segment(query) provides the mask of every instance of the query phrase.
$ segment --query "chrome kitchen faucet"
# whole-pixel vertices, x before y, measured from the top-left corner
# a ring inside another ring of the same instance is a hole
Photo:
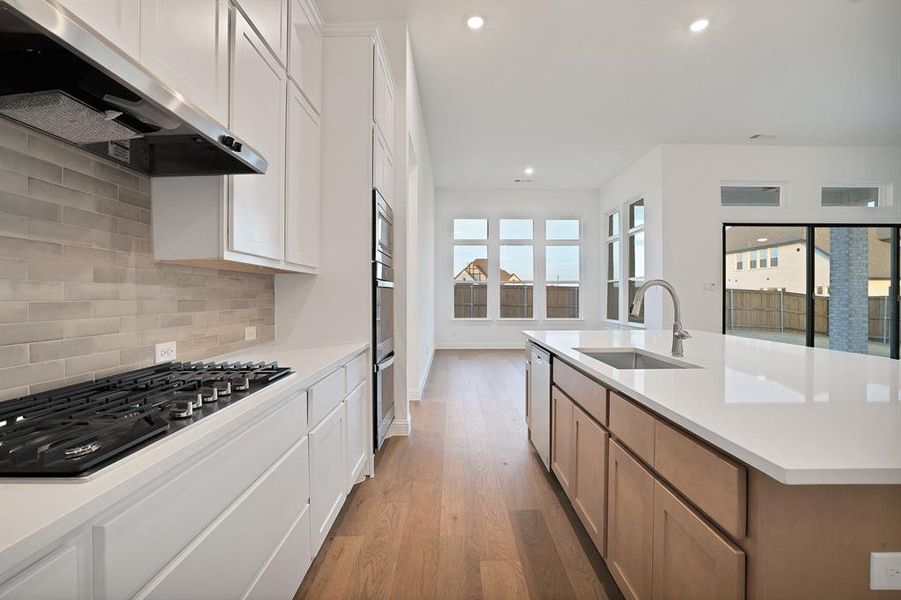
[[[645,293],[650,287],[657,286],[662,287],[668,291],[672,299],[674,308],[674,314],[672,352],[672,356],[677,357],[683,357],[683,340],[692,338],[690,333],[682,327],[681,318],[680,303],[676,292],[673,286],[665,280],[659,279],[655,279],[645,282],[637,291],[631,309],[631,315],[634,317],[639,317]]]

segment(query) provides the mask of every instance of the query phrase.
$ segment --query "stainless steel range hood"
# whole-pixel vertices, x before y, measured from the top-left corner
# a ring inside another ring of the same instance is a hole
[[[11,119],[152,176],[247,174],[265,174],[268,164],[260,154],[202,111],[192,105],[127,56],[110,46],[62,9],[44,0],[0,0],[0,116]]]

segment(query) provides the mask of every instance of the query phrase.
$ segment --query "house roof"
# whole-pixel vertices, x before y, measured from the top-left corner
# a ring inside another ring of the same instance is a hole
[[[488,263],[487,258],[479,258],[473,260],[457,273],[454,279],[459,279],[463,273],[470,273],[474,270],[479,271],[487,280],[488,274]],[[510,273],[503,269],[499,269],[501,282],[520,281],[522,280],[514,273]]]

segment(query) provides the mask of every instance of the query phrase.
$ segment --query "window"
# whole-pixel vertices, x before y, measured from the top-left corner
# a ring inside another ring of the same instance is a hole
[[[726,255],[743,250],[767,255],[770,269],[754,273],[728,269],[730,262],[726,261],[726,288],[724,292],[724,331],[728,334],[895,358],[899,356],[899,310],[894,299],[898,296],[901,228],[896,225],[854,225],[832,226],[806,225],[733,225],[725,229]],[[761,239],[766,239],[767,249],[756,248]]]
[[[751,250],[750,253],[750,259],[749,268],[752,269],[756,269],[757,267],[757,250]]]
[[[533,318],[534,276],[534,262],[532,241],[533,233],[533,221],[529,219],[501,219],[499,229],[501,241],[499,253],[500,318],[512,318],[529,319]]]
[[[620,320],[621,262],[620,211],[616,211],[607,216],[608,233],[607,244],[607,270],[606,293],[606,318],[612,320]]]
[[[548,219],[546,222],[546,240],[580,240],[580,221],[576,219]]]
[[[482,243],[455,244],[453,250],[454,318],[471,319],[487,319],[488,291],[488,219],[454,219],[454,240],[477,241]]]
[[[743,270],[744,252],[739,252],[737,253],[736,254],[736,270]]]
[[[777,186],[728,185],[721,185],[721,206],[752,206],[757,207],[776,206],[780,205],[781,188]]]
[[[880,188],[877,186],[824,186],[821,191],[821,205],[825,207],[867,207],[874,208],[880,206]]]
[[[488,219],[454,219],[454,240],[487,240],[488,236]]]
[[[547,245],[546,250],[546,279],[547,319],[575,319],[580,317],[579,295],[580,289],[580,245]]]
[[[645,213],[644,198],[630,204],[628,209],[629,219],[628,242],[628,304],[627,309],[629,322],[636,323],[644,323],[644,303],[639,316],[633,316],[628,308],[632,305],[637,290],[643,285],[645,278]]]
[[[533,219],[500,219],[499,226],[500,240],[533,240]]]
[[[767,268],[768,262],[768,249],[762,249],[758,251],[758,264],[759,268]]]

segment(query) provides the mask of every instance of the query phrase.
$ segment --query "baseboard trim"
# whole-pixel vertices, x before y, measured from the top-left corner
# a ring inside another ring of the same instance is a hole
[[[409,436],[411,432],[412,426],[411,420],[407,419],[403,420],[395,418],[387,430],[386,437],[403,436]]]
[[[434,348],[428,357],[428,361],[426,365],[418,387],[412,387],[408,388],[408,401],[420,401],[424,392],[433,362],[435,353]]]
[[[470,343],[444,343],[437,345],[436,349],[441,350],[524,350],[526,342],[525,337],[520,344],[514,344],[507,342],[492,342]]]

